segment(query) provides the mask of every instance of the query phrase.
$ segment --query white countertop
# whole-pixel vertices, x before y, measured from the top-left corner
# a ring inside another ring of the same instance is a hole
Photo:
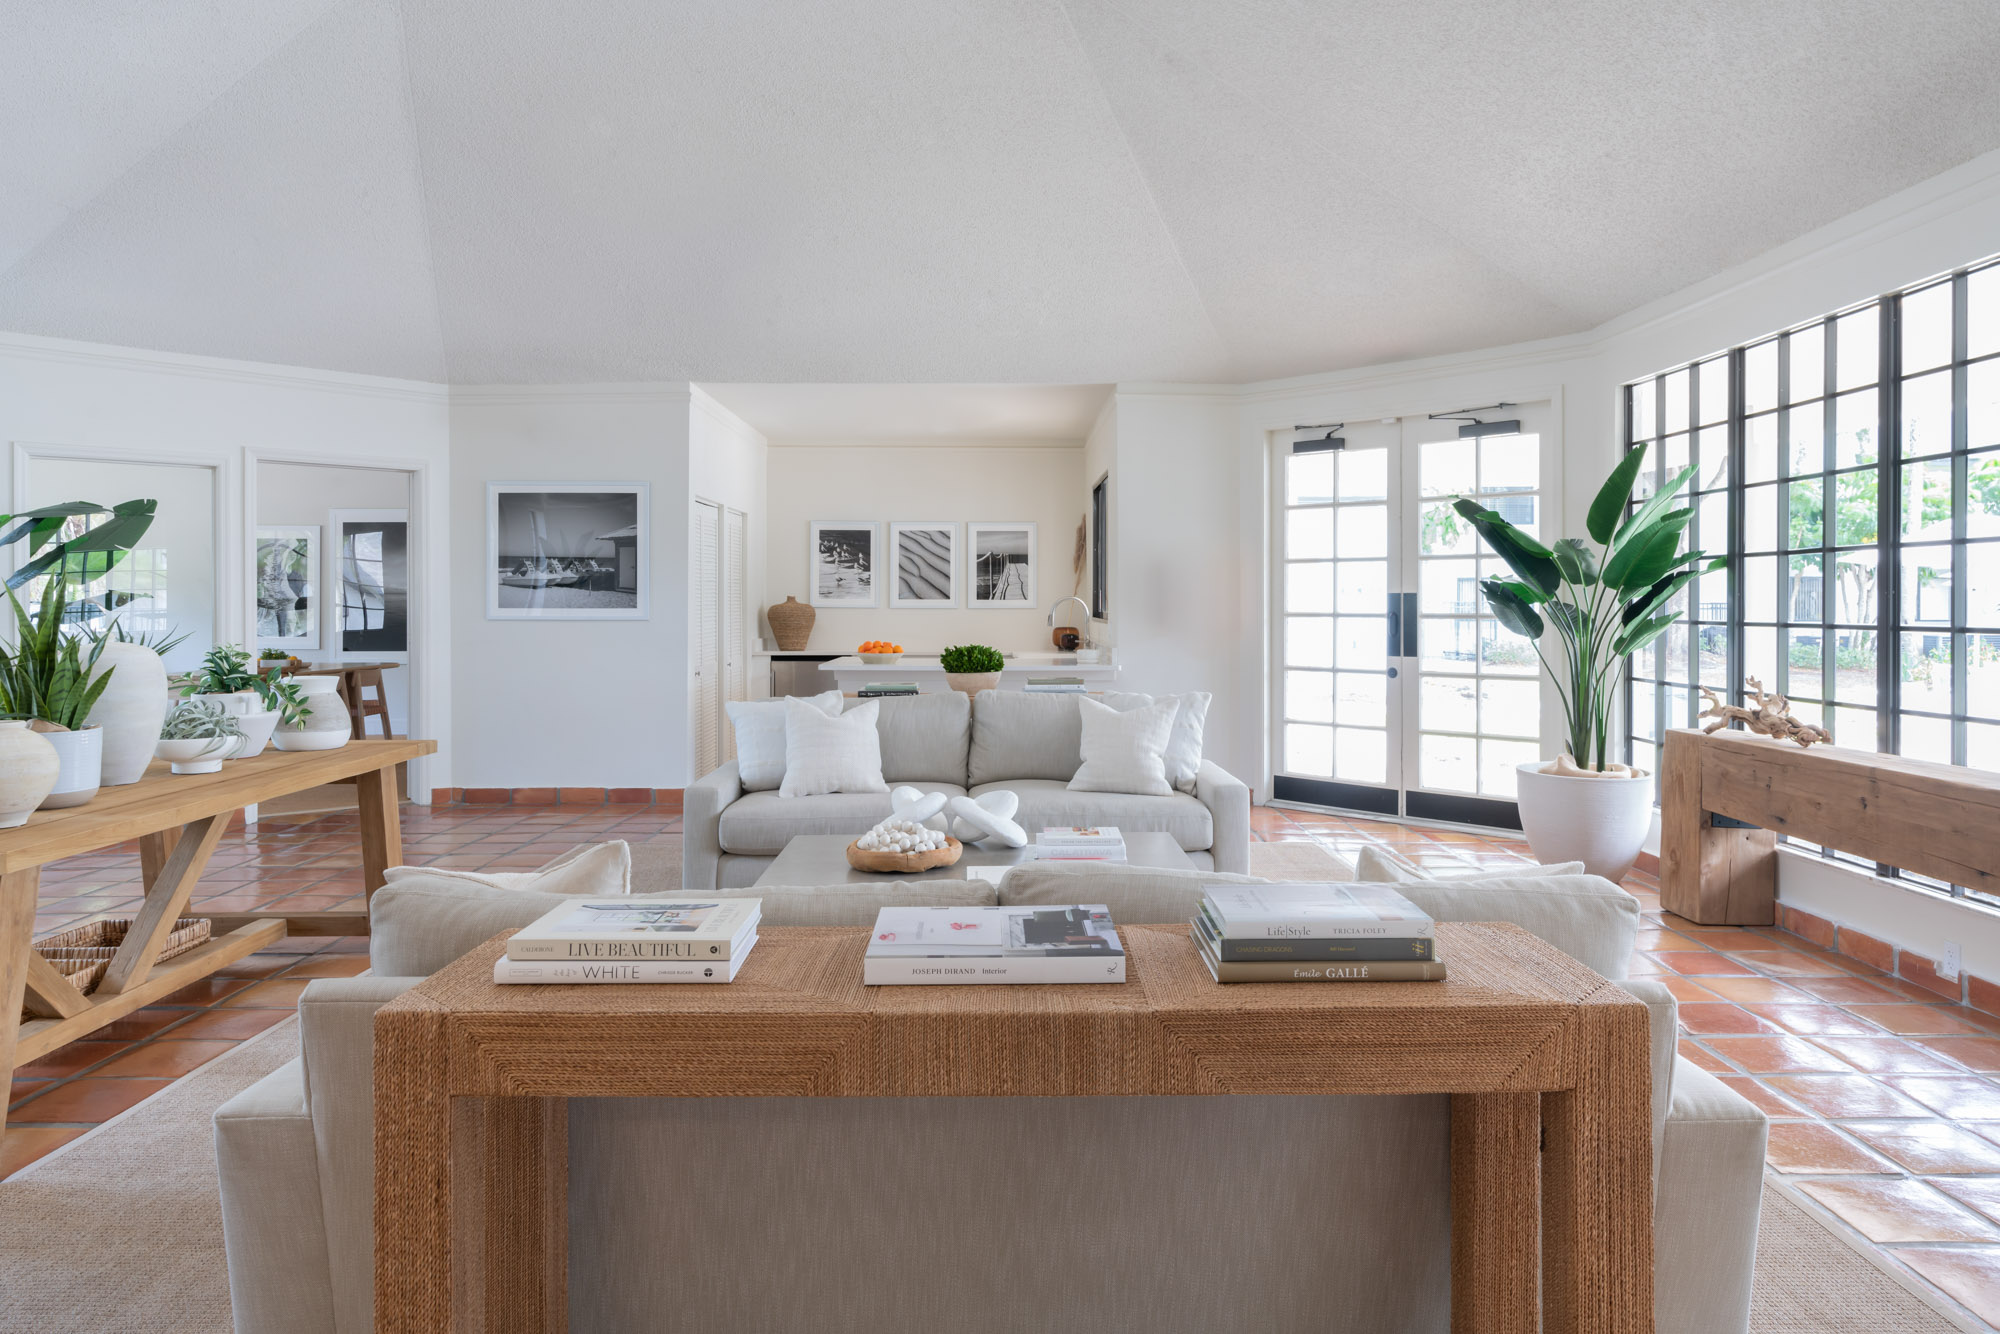
[[[1078,675],[1102,674],[1111,675],[1117,672],[1117,664],[1103,661],[1094,663],[1078,662],[1073,655],[1049,652],[1008,655],[1004,661],[1002,673],[1041,673],[1058,671]],[[866,663],[858,655],[848,655],[819,664],[822,671],[880,673],[900,671],[913,672],[943,672],[940,661],[936,656],[904,655],[898,663],[878,665]]]

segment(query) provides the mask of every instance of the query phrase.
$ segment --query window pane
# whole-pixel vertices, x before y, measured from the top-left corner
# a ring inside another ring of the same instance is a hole
[[[1948,637],[1934,634],[1905,633],[1900,636],[1900,702],[1904,708],[1949,714],[1952,707],[1952,663]]]
[[[1425,496],[1471,495],[1476,491],[1475,458],[1476,439],[1429,442],[1420,446],[1420,475],[1421,493]]]
[[[1726,486],[1729,479],[1729,442],[1727,426],[1714,426],[1701,430],[1698,435],[1698,450],[1700,467],[1695,480],[1697,488],[1702,490],[1717,489]]]
[[[1967,686],[1967,712],[1972,715],[1989,718],[2000,718],[2000,633],[1966,635],[1964,648]]]
[[[1935,547],[1905,547],[1902,553],[1902,616],[1904,624],[1915,626],[1951,626],[1951,548]]]
[[[1388,450],[1370,449],[1341,453],[1338,480],[1341,500],[1386,499]]]
[[[1285,728],[1285,767],[1287,772],[1303,776],[1327,778],[1332,777],[1332,727],[1302,724],[1287,724]]]
[[[1654,718],[1654,691],[1646,686],[1633,689],[1631,699],[1632,729],[1634,736],[1645,738],[1656,738]]]
[[[1905,540],[1943,540],[1951,537],[1951,465],[1949,459],[1937,459],[1904,465],[1902,469],[1902,535]]]
[[[1286,620],[1285,661],[1290,666],[1330,668],[1333,664],[1333,622],[1330,616],[1288,616]]]
[[[1969,544],[1965,549],[1967,579],[1965,625],[1975,628],[2000,628],[2000,544],[1985,542]]]
[[[1480,791],[1482,795],[1513,800],[1517,791],[1518,765],[1537,761],[1541,757],[1537,743],[1487,739],[1480,742]]]
[[[1471,617],[1449,618],[1423,617],[1420,622],[1420,649],[1422,670],[1472,672],[1478,656],[1479,642],[1478,622]]]
[[[1424,675],[1421,679],[1419,706],[1421,727],[1426,730],[1472,733],[1478,731],[1478,681],[1474,678],[1459,678]]]
[[[1635,442],[1652,438],[1655,433],[1655,381],[1649,380],[1629,387],[1630,421],[1630,439]]]
[[[1332,607],[1333,583],[1331,562],[1312,562],[1287,565],[1286,610],[1296,612],[1319,612],[1330,611]]]
[[[1796,403],[1820,397],[1824,389],[1825,340],[1823,326],[1816,325],[1793,332],[1789,337],[1789,401]]]
[[[1387,616],[1341,616],[1338,620],[1335,632],[1336,664],[1345,670],[1374,671],[1385,670],[1387,665]]]
[[[1948,363],[1952,354],[1952,285],[1946,282],[1903,296],[1901,311],[1902,370],[1907,374],[1925,370]]]
[[[1835,467],[1849,467],[1873,462],[1877,459],[1876,440],[1878,421],[1877,390],[1873,388],[1841,396],[1836,402]]]
[[[1420,562],[1419,610],[1427,614],[1450,615],[1470,615],[1478,612],[1477,565],[1473,560],[1432,560]]]
[[[1875,711],[1843,707],[1836,707],[1823,715],[1827,720],[1824,724],[1831,732],[1837,744],[1865,751],[1879,750],[1877,735],[1877,716]]]
[[[1343,727],[1336,729],[1336,777],[1344,781],[1371,783],[1386,782],[1387,734],[1381,731]]]
[[[1792,623],[1818,623],[1822,617],[1822,559],[1820,555],[1795,555],[1789,556],[1789,578],[1784,619]]]
[[[1697,649],[1699,660],[1698,683],[1716,688],[1719,693],[1727,694],[1733,685],[1730,677],[1728,664],[1729,630],[1723,625],[1703,625],[1697,631]]]
[[[1536,490],[1539,484],[1540,440],[1539,435],[1522,435],[1487,437],[1480,440],[1480,489],[1482,493]]]
[[[1924,717],[1905,714],[1900,721],[1899,753],[1905,757],[1949,764],[1951,760],[1951,725],[1949,719]]]
[[[1749,413],[1760,412],[1777,406],[1777,340],[1768,340],[1746,349],[1744,360],[1745,388],[1745,411]]]
[[[1967,409],[1966,448],[1977,449],[2000,443],[2000,358],[1969,366],[1967,374]]]
[[[1744,632],[1744,663],[1746,677],[1755,677],[1768,684],[1777,682],[1777,666],[1776,631],[1768,627],[1747,627]]]
[[[1834,479],[1837,496],[1833,541],[1837,545],[1873,544],[1877,541],[1879,528],[1878,493],[1880,479],[1875,469],[1838,474]]]
[[[1967,503],[1965,516],[1964,535],[1973,538],[2000,536],[2000,454],[1972,455],[1967,461]]]
[[[1728,358],[1716,357],[1702,363],[1699,368],[1699,387],[1698,421],[1702,426],[1726,421],[1728,411]]]
[[[1387,677],[1379,673],[1340,672],[1335,675],[1335,704],[1338,718],[1343,724],[1377,727],[1387,726]]]
[[[1877,306],[1871,305],[1840,318],[1836,323],[1836,389],[1843,390],[1862,387],[1877,382],[1879,369],[1879,311]]]
[[[1873,631],[1848,629],[1833,631],[1835,676],[1834,697],[1842,702],[1873,705],[1877,699],[1877,673],[1876,637]]]
[[[1492,674],[1536,675],[1540,669],[1533,644],[1525,638],[1515,634],[1491,619],[1480,622],[1484,631],[1481,664],[1484,671]]]
[[[1290,720],[1321,722],[1333,722],[1333,676],[1325,672],[1288,671],[1285,675],[1285,717]]]
[[[1966,765],[1972,767],[1988,770],[2000,769],[2000,725],[1968,723],[1965,728],[1967,743]]]
[[[1820,477],[1790,482],[1787,495],[1788,513],[1787,547],[1794,550],[1816,548],[1824,544],[1823,483]]]
[[[1976,357],[2000,351],[2000,266],[1991,266],[1968,275],[1968,356]]]
[[[1538,737],[1540,728],[1540,684],[1538,680],[1509,680],[1488,678],[1480,681],[1480,709],[1481,729],[1485,734],[1531,738]]]
[[[1445,502],[1423,505],[1420,523],[1420,549],[1424,555],[1459,554],[1471,555],[1476,548],[1476,539],[1472,527]]]
[[[1948,452],[1951,447],[1951,374],[1945,371],[1903,381],[1902,424],[1903,453],[1908,457]]]
[[[1338,611],[1347,614],[1369,614],[1381,612],[1387,605],[1386,561],[1341,561],[1338,567]]]
[[[1286,525],[1286,555],[1293,559],[1324,559],[1332,554],[1333,538],[1333,511],[1329,508],[1288,510]]]
[[[1777,550],[1778,485],[1764,485],[1745,489],[1744,550],[1752,552]]]
[[[1816,472],[1825,469],[1824,403],[1815,402],[1793,408],[1788,412],[1789,468],[1791,475]]]
[[[1477,791],[1477,742],[1471,738],[1422,735],[1419,742],[1419,781],[1423,787],[1449,791],[1472,792]]]
[[[1338,555],[1345,558],[1385,556],[1388,551],[1386,506],[1366,505],[1340,508],[1336,549]]]
[[[1875,623],[1877,612],[1876,590],[1878,569],[1878,550],[1871,547],[1836,553],[1836,585],[1833,618],[1836,623],[1867,626]],[[1872,639],[1868,651],[1873,652]]]
[[[1755,556],[1746,558],[1744,579],[1745,619],[1752,622],[1768,623],[1777,620],[1776,590],[1778,582],[1777,556]]]
[[[1287,503],[1292,505],[1330,502],[1334,495],[1333,485],[1334,457],[1333,453],[1289,454],[1287,461]]]
[[[1747,420],[1745,426],[1745,482],[1752,483],[1774,480],[1778,476],[1777,419],[1775,415],[1769,414]]]

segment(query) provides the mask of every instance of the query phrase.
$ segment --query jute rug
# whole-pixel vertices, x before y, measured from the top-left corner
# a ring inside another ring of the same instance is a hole
[[[1250,847],[1249,870],[1252,875],[1275,880],[1343,882],[1353,880],[1353,867],[1337,855],[1314,843],[1302,841],[1277,842],[1251,842]]]

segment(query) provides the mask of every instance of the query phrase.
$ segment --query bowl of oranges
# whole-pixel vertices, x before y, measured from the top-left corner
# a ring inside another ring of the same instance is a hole
[[[882,666],[893,665],[899,662],[904,652],[902,645],[880,640],[871,640],[861,644],[856,651],[864,663],[873,666]]]

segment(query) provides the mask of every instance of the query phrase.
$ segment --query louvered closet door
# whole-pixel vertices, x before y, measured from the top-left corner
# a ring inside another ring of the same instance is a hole
[[[696,773],[707,775],[722,763],[720,628],[720,509],[710,502],[695,503],[692,563],[693,569],[691,648],[692,665],[691,704]]]
[[[722,518],[721,571],[721,623],[720,654],[722,666],[721,701],[740,701],[748,698],[748,650],[746,579],[747,547],[747,516],[739,510],[725,509]],[[734,732],[723,716],[717,723],[724,761],[736,758]]]

